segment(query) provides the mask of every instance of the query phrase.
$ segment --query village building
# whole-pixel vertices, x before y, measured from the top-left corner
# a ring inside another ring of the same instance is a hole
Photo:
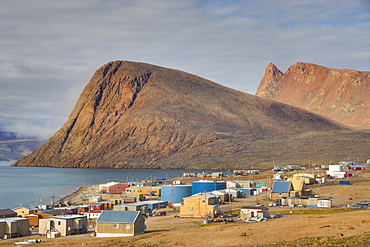
[[[138,197],[137,197],[121,197],[120,199],[120,203],[115,204],[117,205],[125,203],[134,203],[141,200],[138,200]],[[143,195],[143,200],[145,200],[145,198]]]
[[[220,201],[220,203],[230,202],[232,199],[232,195],[227,192],[225,191],[227,190],[215,190],[217,191],[213,191],[210,193],[218,197],[219,197]]]
[[[347,168],[349,170],[367,170],[367,167],[363,165],[348,165]]]
[[[55,208],[53,209],[55,214],[57,215],[72,214],[77,214],[78,211],[78,207],[76,206],[68,206],[66,207],[61,207]]]
[[[129,187],[129,184],[125,183],[115,182],[110,182],[105,184],[100,184],[99,186],[99,190],[102,194],[103,193],[120,194],[125,191],[127,190],[125,189]]]
[[[118,237],[133,236],[145,233],[145,222],[144,218],[140,212],[136,211],[103,211],[99,218],[97,219],[96,224],[96,237]]]
[[[180,217],[190,217],[201,218],[212,219],[217,217],[221,214],[220,209],[220,199],[216,196],[210,193],[198,193],[200,194],[193,195],[189,197],[184,198],[184,204],[180,208]]]
[[[228,193],[231,198],[243,198],[245,194],[239,189],[233,188],[229,188],[221,191],[224,191],[222,192]]]
[[[12,218],[4,218],[0,219],[0,238],[3,239],[19,237],[27,236],[31,235],[31,233],[29,229],[29,220],[26,218],[14,217],[10,217]]]
[[[273,186],[271,193],[271,199],[280,199],[284,197],[290,197],[290,191],[293,191],[293,189],[292,185],[290,181],[274,181]]]
[[[305,187],[307,183],[307,179],[311,179],[310,177],[306,177],[294,176],[292,178],[288,178],[288,181],[290,181],[292,185],[293,189],[290,193],[289,196],[292,197],[311,197],[312,192],[310,192],[312,191],[305,188]]]
[[[237,180],[231,180],[233,181],[227,181],[226,183],[226,187],[229,188],[256,188],[256,182],[254,181]]]
[[[138,202],[135,204],[140,205],[145,205],[147,207],[148,211],[150,211],[158,209],[166,208],[168,204],[168,202],[167,201],[155,200],[147,200],[149,201]]]
[[[282,198],[281,201],[281,205],[284,206],[290,206],[292,207],[297,206],[312,207],[327,208],[331,208],[332,204],[332,201],[329,199],[311,198],[307,198],[297,197],[299,198],[293,197],[288,197],[286,198]]]
[[[10,209],[1,209],[0,212],[0,218],[4,218],[17,217],[17,213],[14,211]]]
[[[329,170],[327,171],[326,172],[327,175],[336,178],[344,178],[348,177],[348,175],[346,171],[345,172],[342,164],[338,164],[340,165],[329,165]]]
[[[126,204],[123,204],[115,205],[113,208],[114,211],[138,211],[142,213],[140,214],[146,215],[148,212],[148,205],[140,203],[130,203]]]
[[[39,234],[44,236],[51,237],[55,237],[55,235],[63,236],[75,234],[82,234],[87,232],[87,217],[80,215],[59,215],[61,216],[56,216],[45,218],[39,219]]]
[[[245,220],[253,218],[261,219],[262,218],[269,218],[268,208],[267,207],[258,205],[259,206],[242,206],[240,210],[240,218],[243,220]]]
[[[17,208],[14,208],[13,211],[17,213],[17,216],[24,218],[25,218],[26,215],[36,213],[38,212],[38,209],[34,208],[29,208],[21,206]]]
[[[38,213],[29,214],[24,217],[29,219],[29,225],[34,227],[38,227],[39,225],[39,219],[41,218],[52,217],[53,215],[48,213],[40,212],[36,212]]]
[[[133,186],[126,189],[126,191],[130,193],[136,193],[149,196],[161,196],[161,187],[155,186],[150,186],[146,187],[140,186]]]
[[[128,192],[126,189],[126,191],[122,193],[122,197],[120,199],[122,204],[122,200],[126,201],[126,198],[131,198],[135,197],[136,199],[136,201],[144,201],[146,197],[145,196],[145,195],[140,193],[136,193]]]
[[[237,190],[244,194],[244,196],[249,196],[258,194],[257,193],[257,192],[255,188],[238,188]]]
[[[104,211],[102,210],[91,210],[89,211],[84,213],[85,216],[89,219],[95,219],[99,218],[101,214]]]

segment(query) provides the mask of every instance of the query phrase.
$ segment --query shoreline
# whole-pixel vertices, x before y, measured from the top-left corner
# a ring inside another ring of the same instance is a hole
[[[79,194],[83,194],[83,192],[87,190],[90,186],[82,186],[78,188],[74,192],[65,196],[58,200],[59,204],[61,204],[67,201],[72,202]]]

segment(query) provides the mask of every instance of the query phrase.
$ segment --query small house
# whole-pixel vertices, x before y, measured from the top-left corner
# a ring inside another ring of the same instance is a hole
[[[99,217],[103,211],[101,210],[90,210],[89,212],[85,212],[84,215],[87,216],[88,219],[95,219],[99,218]]]
[[[61,216],[56,216],[45,218],[39,219],[39,235],[48,235],[53,232],[57,232],[59,235],[63,236],[75,234],[82,234],[87,232],[87,217],[79,215],[59,215]]]
[[[271,198],[274,199],[279,199],[283,197],[289,197],[290,195],[290,191],[293,191],[293,189],[292,185],[290,181],[274,181],[273,186],[271,193]]]
[[[31,235],[31,233],[29,229],[29,220],[26,218],[14,217],[10,217],[12,218],[6,218],[0,219],[0,238],[4,239],[5,238],[10,238],[27,236]]]
[[[21,206],[12,210],[15,212],[16,212],[19,217],[25,218],[26,215],[36,213],[39,211],[35,208],[29,208]]]
[[[220,214],[220,199],[216,196],[210,193],[198,193],[200,194],[193,195],[189,197],[184,198],[184,205],[180,207],[180,217],[190,217],[211,219],[219,216]]]
[[[252,218],[259,218],[257,219],[263,218],[267,218],[269,217],[268,208],[264,206],[242,206],[240,210],[240,217],[242,220],[246,220]]]
[[[99,218],[97,219],[96,224],[96,237],[118,237],[133,236],[145,233],[145,222],[144,218],[140,212],[136,211],[103,211]]]

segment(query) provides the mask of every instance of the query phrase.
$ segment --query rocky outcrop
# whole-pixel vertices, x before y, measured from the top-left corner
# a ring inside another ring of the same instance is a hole
[[[294,137],[307,132],[327,132],[343,130],[341,126],[315,114],[280,103],[264,99],[225,87],[205,79],[183,72],[147,64],[123,61],[115,61],[106,64],[97,70],[81,95],[73,111],[64,126],[36,151],[18,161],[15,165],[20,166],[82,167],[107,168],[218,168],[237,163],[245,165],[247,159],[251,159],[253,151],[259,152],[262,147],[271,145],[260,140],[275,139],[271,143],[282,140],[289,135]],[[269,150],[268,156],[275,154]]]
[[[313,64],[299,62],[291,67],[284,73],[278,70],[276,66],[271,63],[266,69],[265,74],[257,90],[256,95],[260,97],[277,101],[305,109],[330,118],[336,121],[349,126],[362,129],[370,129],[370,99],[368,95],[370,94],[370,72],[342,69],[331,69],[321,66]]]

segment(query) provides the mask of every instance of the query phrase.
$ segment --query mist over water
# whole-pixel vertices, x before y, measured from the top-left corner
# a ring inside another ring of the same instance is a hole
[[[13,162],[4,161],[0,163],[0,180],[2,185],[0,187],[0,209],[8,208],[12,209],[18,207],[21,203],[24,207],[39,204],[41,198],[44,204],[50,204],[53,195],[56,202],[65,196],[72,193],[82,186],[104,183],[111,181],[129,182],[132,181],[136,182],[145,179],[160,179],[164,178],[171,179],[181,176],[183,172],[190,172],[201,173],[203,170],[188,170],[150,169],[93,169],[71,168],[30,167],[14,167],[10,166]],[[205,170],[203,172],[210,173],[213,171]]]

